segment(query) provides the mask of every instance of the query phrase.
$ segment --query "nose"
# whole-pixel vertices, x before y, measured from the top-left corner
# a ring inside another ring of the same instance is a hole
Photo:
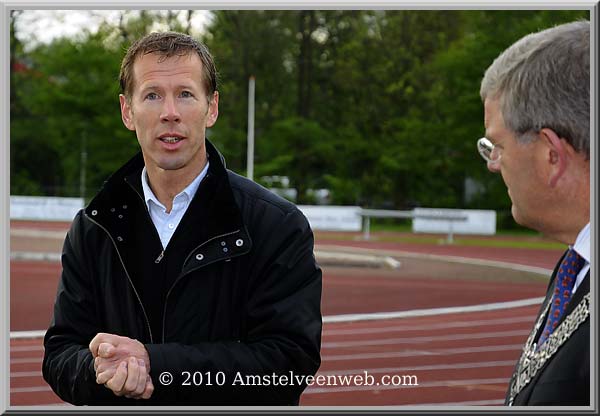
[[[494,161],[489,161],[487,162],[487,166],[488,170],[492,172],[492,173],[496,173],[500,172],[500,161],[498,160]]]
[[[177,107],[175,98],[171,98],[167,97],[169,98],[165,98],[161,114],[161,121],[166,122],[180,122],[180,114]]]

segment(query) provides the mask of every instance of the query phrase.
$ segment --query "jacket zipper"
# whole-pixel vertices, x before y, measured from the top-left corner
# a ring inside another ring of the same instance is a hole
[[[134,186],[133,186],[126,180],[124,181],[128,183],[128,184],[135,192],[137,194],[141,201],[143,206],[145,207],[144,211],[146,212],[147,217],[154,226],[154,223],[147,208],[146,203],[143,197]],[[161,263],[160,262],[164,256],[165,249],[163,248],[161,252],[155,260],[155,264]],[[162,241],[161,240],[157,230],[156,231],[156,226],[151,227],[153,228],[155,233],[162,245]]]
[[[153,337],[149,321],[144,307],[140,297],[131,279],[127,269],[123,261],[119,251],[118,247],[115,242],[108,230],[96,221],[91,218],[86,214],[85,214],[88,219],[102,229],[108,236],[112,242],[120,261],[122,267],[132,288],[141,307],[144,317],[149,332],[150,340],[150,344],[154,344]]]
[[[163,309],[162,336],[162,343],[166,342],[165,341],[166,308],[167,310],[168,300],[169,296],[173,289],[180,280],[188,274],[195,269],[193,269],[179,276],[176,281],[172,284],[167,293]],[[201,247],[206,244],[215,239],[235,234],[240,232],[240,228],[238,230],[228,233],[216,236],[202,243],[192,250],[185,259],[183,264],[185,265],[189,259],[192,254]],[[165,250],[164,248],[155,260],[155,263],[158,264],[164,257]],[[144,199],[137,189],[129,184],[138,196],[144,205],[145,205]],[[152,223],[153,222],[149,213],[147,209],[145,209],[146,214]],[[138,300],[139,300],[143,310],[144,310],[143,306],[138,295]],[[155,227],[153,227],[155,231],[158,236],[158,233]],[[147,318],[146,319],[149,327],[149,322]]]
[[[166,309],[167,311],[168,300],[169,296],[176,285],[180,281],[186,276],[198,268],[195,268],[183,274],[181,274],[171,286],[168,291],[165,300],[163,312],[162,335],[162,342],[165,343]],[[216,236],[202,243],[196,247],[192,250],[190,252],[184,261],[183,265],[185,265],[188,261],[194,252],[211,241],[216,239],[235,234],[240,232],[239,228],[238,230],[228,233]],[[236,257],[232,256],[231,258]],[[203,267],[203,265],[199,267]],[[162,259],[162,253],[161,256]]]
[[[155,261],[156,264],[160,263],[160,262],[164,256],[164,249],[163,249]]]

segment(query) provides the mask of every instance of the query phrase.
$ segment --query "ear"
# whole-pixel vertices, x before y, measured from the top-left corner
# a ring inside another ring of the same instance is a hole
[[[133,112],[130,104],[126,97],[122,94],[119,95],[119,96],[122,120],[127,129],[132,130],[130,131],[135,131],[135,126],[133,122]]]
[[[209,101],[209,105],[208,109],[206,126],[208,127],[212,127],[216,122],[218,117],[218,107],[219,95],[218,91],[214,91],[212,99]]]
[[[544,128],[539,133],[541,139],[547,150],[547,154],[546,158],[550,168],[549,185],[550,187],[554,187],[567,170],[570,156],[574,153],[574,149],[572,147],[567,141],[560,138],[552,129]]]

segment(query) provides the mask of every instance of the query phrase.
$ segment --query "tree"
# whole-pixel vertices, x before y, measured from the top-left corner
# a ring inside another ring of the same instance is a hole
[[[21,52],[17,37],[12,36],[11,57],[24,65],[24,70],[11,72],[11,92],[15,92],[11,99],[11,193],[78,196],[82,187],[80,181],[82,168],[86,170],[86,197],[92,195],[113,171],[139,150],[135,135],[123,127],[120,116],[118,74],[123,52],[132,41],[148,31],[155,24],[162,22],[167,25],[167,18],[158,12],[143,11],[139,15],[123,12],[118,27],[104,22],[96,33],[84,32],[77,38],[59,38],[48,44],[40,44],[27,53]],[[82,151],[89,155],[86,166],[82,166]],[[180,24],[171,22],[177,30]]]
[[[477,91],[484,72],[498,54],[523,35],[560,23],[590,16],[587,11],[544,10],[501,11],[483,10],[339,10],[237,11],[213,11],[213,18],[202,37],[214,55],[219,72],[220,113],[218,122],[207,134],[223,152],[230,168],[243,173],[246,169],[247,97],[249,76],[256,77],[256,147],[255,168],[257,176],[286,175],[299,192],[299,202],[310,201],[308,189],[326,187],[331,190],[334,203],[403,209],[415,206],[510,209],[510,202],[500,177],[487,172],[475,149],[475,140],[483,134],[483,107]],[[123,52],[132,41],[151,30],[166,29],[192,32],[192,12],[124,11],[118,24],[104,22],[97,33],[84,32],[76,38],[59,39],[26,52],[16,36],[14,22],[21,17],[17,11],[11,15],[11,69],[11,94],[11,186],[13,192],[54,195],[78,195],[83,144],[89,154],[87,170],[89,196],[113,170],[138,150],[134,134],[121,126],[117,95],[119,91],[116,77]],[[465,200],[465,180],[480,183],[481,192]]]

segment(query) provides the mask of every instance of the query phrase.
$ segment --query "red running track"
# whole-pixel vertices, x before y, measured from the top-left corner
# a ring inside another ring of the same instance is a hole
[[[510,374],[534,319],[538,305],[492,311],[340,323],[326,323],[323,330],[322,365],[318,373],[328,385],[312,385],[303,394],[301,404],[307,406],[401,406],[502,405]],[[497,269],[462,269],[456,264],[437,265],[417,259],[402,259],[402,273],[377,269],[324,268],[323,314],[327,316],[354,313],[368,313],[483,304],[544,296],[546,283],[543,279],[510,280]],[[46,329],[50,318],[60,267],[57,263],[11,261],[11,331]],[[10,406],[63,404],[41,377],[42,339],[11,340],[10,362]],[[560,252],[540,252],[519,250],[522,259],[529,259],[528,264],[550,269]],[[503,248],[487,254],[491,259],[500,260],[508,256]],[[375,385],[362,385],[361,380],[348,378],[355,375],[368,377]],[[482,256],[480,251],[470,249],[473,258]],[[369,242],[362,247],[376,248]],[[383,385],[389,381],[400,385]],[[468,257],[461,251],[458,255]]]
[[[509,377],[537,310],[537,305],[506,310],[362,322],[324,324],[322,354],[323,363],[318,374],[324,377],[305,391],[301,400],[301,406],[393,406],[414,405],[427,406],[474,405],[501,405]],[[11,405],[49,405],[61,403],[41,377],[41,362],[43,351],[41,339],[11,340],[10,389]],[[366,385],[359,379],[347,378],[354,375],[371,376],[373,385]]]
[[[377,241],[355,241],[318,239],[317,243],[326,247],[329,245],[359,248],[367,248],[372,250],[391,251],[399,251],[457,257],[500,261],[514,264],[518,264],[552,269],[560,257],[564,250],[560,249],[528,249],[508,247],[487,247],[465,246],[457,246],[449,244],[436,244],[404,243]]]
[[[455,314],[449,315],[385,320],[372,322],[326,324],[323,333],[322,356],[324,362],[318,373],[329,378],[328,386],[310,386],[302,397],[301,405],[330,406],[403,406],[498,405],[502,404],[507,385],[512,369],[531,326],[537,305],[500,311]],[[353,380],[347,385],[349,379],[345,375],[372,375],[374,385],[364,385],[362,380]]]
[[[324,267],[322,310],[323,316],[358,313],[370,313],[456,306],[465,306],[538,297],[545,293],[545,280],[507,281],[505,276],[517,274],[514,270],[509,272],[475,266],[465,267],[461,265],[429,261],[426,270],[419,259],[403,259],[401,268],[396,271],[378,269]],[[39,330],[47,328],[51,318],[54,299],[61,268],[59,263],[11,261],[11,331],[24,331]],[[486,273],[492,275],[483,279]]]

